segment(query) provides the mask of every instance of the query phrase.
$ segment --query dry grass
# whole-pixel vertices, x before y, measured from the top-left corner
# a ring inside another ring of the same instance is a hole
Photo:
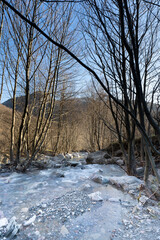
[[[10,131],[12,119],[12,109],[9,108],[1,104],[0,105],[0,153],[9,153],[10,136]]]

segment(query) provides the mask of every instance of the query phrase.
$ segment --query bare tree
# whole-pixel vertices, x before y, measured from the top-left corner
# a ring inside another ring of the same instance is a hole
[[[147,35],[148,31],[151,27],[155,28],[155,21],[158,21],[158,17],[154,17],[155,14],[152,14],[152,19],[150,11],[145,12],[143,8],[144,7],[143,3],[137,0],[133,2],[129,3],[125,0],[111,1],[111,3],[107,3],[106,1],[86,1],[90,7],[91,13],[90,11],[91,17],[94,13],[95,19],[99,27],[103,29],[103,33],[105,34],[105,39],[101,39],[101,34],[102,33],[96,32],[95,41],[100,40],[101,43],[106,39],[109,49],[107,46],[106,52],[110,51],[115,59],[117,57],[116,53],[123,58],[123,54],[118,49],[116,44],[118,41],[118,46],[120,46],[123,51],[123,45],[126,54],[128,66],[130,67],[133,84],[133,88],[136,95],[138,113],[140,117],[140,122],[136,117],[131,104],[128,108],[117,96],[110,92],[109,85],[104,82],[101,78],[98,71],[92,69],[94,65],[92,67],[85,63],[81,60],[72,52],[65,46],[57,41],[56,41],[51,38],[34,23],[24,16],[6,1],[2,0],[9,7],[24,20],[36,29],[45,37],[51,42],[65,51],[73,58],[92,74],[93,77],[99,82],[101,86],[111,98],[114,101],[121,107],[122,107],[129,116],[133,119],[142,135],[145,143],[145,150],[148,157],[150,161],[155,174],[157,177],[159,179],[151,153],[151,152],[148,146],[150,145],[154,151],[158,153],[159,152],[155,149],[148,136],[145,129],[144,118],[144,114],[152,126],[158,134],[160,134],[160,130],[158,125],[154,120],[148,108],[146,100],[143,92],[142,85],[142,78],[140,68],[140,64],[139,60],[140,54],[140,48],[142,43],[144,39]],[[116,33],[115,38],[111,31],[108,30],[109,24],[110,24]],[[111,16],[112,14],[116,21],[114,26],[112,23],[112,20]],[[140,34],[140,26],[144,28],[142,34]],[[122,81],[121,87],[123,92],[124,90]],[[111,7],[114,7],[114,11],[115,12],[111,11]],[[160,12],[157,9],[156,16]],[[141,21],[145,24],[140,25]],[[109,63],[113,63],[109,59]],[[122,64],[126,63],[122,60]],[[104,65],[102,70],[105,70]],[[100,37],[100,39],[96,37]]]

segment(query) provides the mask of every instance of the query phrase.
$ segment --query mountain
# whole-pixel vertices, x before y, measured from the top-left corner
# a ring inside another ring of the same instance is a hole
[[[20,97],[16,97],[16,110],[20,112],[22,112],[24,108],[25,100],[25,96],[18,96]],[[43,94],[42,92],[36,92],[35,97],[35,105],[36,107],[38,103],[38,106],[41,98],[42,98]],[[12,98],[8,100],[3,103],[3,105],[9,108],[13,108],[13,98]],[[29,100],[29,104],[33,103],[34,99],[34,93],[32,94],[30,94]]]

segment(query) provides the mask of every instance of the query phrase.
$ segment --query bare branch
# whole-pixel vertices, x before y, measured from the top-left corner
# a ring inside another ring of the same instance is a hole
[[[160,7],[160,4],[154,3],[149,1],[143,0],[144,2],[152,5]]]

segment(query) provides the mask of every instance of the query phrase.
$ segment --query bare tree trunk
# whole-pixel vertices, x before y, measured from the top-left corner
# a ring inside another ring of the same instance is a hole
[[[136,166],[135,155],[134,140],[131,139],[128,143],[128,154],[127,169],[127,173],[130,175],[135,175],[136,173]]]
[[[16,93],[17,87],[18,73],[19,63],[19,59],[20,55],[18,51],[18,57],[16,66],[15,75],[14,89],[13,92],[13,100],[12,115],[12,120],[11,133],[11,137],[10,152],[10,157],[11,163],[14,163],[14,152],[15,136],[15,120],[16,104]]]
[[[1,40],[2,32],[4,19],[4,5],[6,4],[2,3],[2,12],[0,26],[0,42]]]
[[[20,156],[22,151],[23,145],[23,141],[26,141],[25,138],[26,131],[28,123],[29,113],[29,103],[30,85],[30,71],[31,61],[32,51],[33,39],[34,29],[31,25],[30,27],[28,43],[27,55],[26,70],[25,68],[26,74],[25,78],[26,83],[25,90],[25,102],[23,114],[21,123],[20,127],[18,140],[17,153],[16,164],[18,165],[20,161]],[[35,17],[37,8],[37,0],[36,0],[34,6],[32,20],[33,23],[35,21]]]
[[[0,103],[1,101],[3,90],[4,80],[5,74],[5,70],[7,58],[7,52],[5,52],[5,58],[3,68],[1,82],[0,95]]]

